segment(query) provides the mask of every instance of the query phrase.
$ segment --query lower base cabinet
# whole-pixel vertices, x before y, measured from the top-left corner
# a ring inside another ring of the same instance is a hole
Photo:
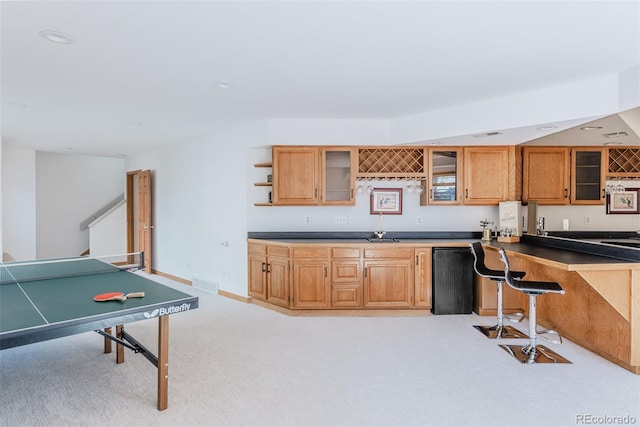
[[[366,260],[364,263],[364,307],[371,308],[387,308],[391,307],[400,308],[408,308],[412,306],[413,300],[413,289],[412,264],[411,260],[376,260],[372,261]]]
[[[432,305],[432,247],[413,247],[395,244],[368,244],[333,247],[321,244],[295,244],[249,239],[248,270],[248,293],[253,299],[294,310],[341,310],[406,309],[429,310]]]

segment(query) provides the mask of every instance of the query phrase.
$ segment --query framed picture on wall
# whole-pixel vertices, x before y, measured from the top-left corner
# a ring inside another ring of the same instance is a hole
[[[638,201],[640,190],[639,188],[628,188],[623,191],[607,194],[606,207],[606,214],[636,214],[640,213]]]
[[[391,215],[395,214],[400,215],[402,214],[402,188],[374,188],[370,195],[370,214],[381,214]]]

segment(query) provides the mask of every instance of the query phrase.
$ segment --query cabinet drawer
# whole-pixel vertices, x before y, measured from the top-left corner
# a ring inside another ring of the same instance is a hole
[[[413,259],[412,248],[364,248],[364,254],[365,258],[394,258]]]
[[[345,248],[341,247],[339,248],[332,248],[332,258],[359,258],[360,256],[360,248]]]
[[[266,255],[267,250],[267,246],[265,244],[253,243],[249,243],[248,246],[248,252],[251,253],[255,254]]]
[[[268,246],[267,250],[267,254],[270,256],[280,257],[284,258],[288,258],[289,256],[289,248],[284,246]]]
[[[362,307],[362,286],[357,284],[340,284],[338,285],[332,285],[331,296],[331,306],[337,308],[341,307],[348,308],[355,308]]]
[[[336,283],[345,282],[355,282],[360,281],[361,274],[360,273],[361,269],[359,260],[342,260],[340,261],[333,261],[331,269],[332,269],[331,278],[332,276],[332,282]]]
[[[293,258],[307,258],[316,259],[320,258],[324,259],[328,258],[329,248],[325,247],[314,247],[311,246],[307,247],[293,247]]]

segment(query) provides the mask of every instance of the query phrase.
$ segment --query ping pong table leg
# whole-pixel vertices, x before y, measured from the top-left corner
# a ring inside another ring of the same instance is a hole
[[[111,345],[112,340],[106,337],[104,337],[104,354],[111,353],[112,349],[112,343]],[[110,335],[112,332],[112,328],[110,327],[106,327],[108,328],[104,328],[104,332]]]
[[[168,357],[169,323],[169,315],[159,316],[158,341],[158,363],[157,367],[158,381],[158,393],[157,406],[158,410],[165,410],[168,406]]]
[[[119,364],[124,363],[125,359],[124,358],[124,347],[122,344],[118,343],[116,345],[116,363]],[[122,333],[123,329],[123,325],[117,325],[116,328],[116,337],[122,340],[123,339],[123,335]]]

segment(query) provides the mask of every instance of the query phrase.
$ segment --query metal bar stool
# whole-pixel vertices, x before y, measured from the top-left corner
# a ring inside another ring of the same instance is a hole
[[[505,266],[505,280],[508,285],[515,289],[525,293],[529,296],[529,344],[525,346],[517,345],[500,345],[505,351],[522,363],[526,364],[543,363],[572,363],[543,345],[537,345],[537,336],[559,345],[562,341],[560,334],[554,330],[547,330],[537,331],[536,300],[539,295],[552,293],[559,294],[565,294],[565,292],[559,284],[554,282],[514,280],[509,266],[509,262],[503,247],[499,249],[500,257]],[[558,339],[551,339],[546,337],[546,335],[554,335]]]
[[[485,254],[481,242],[474,242],[470,244],[471,250],[474,256],[474,269],[477,274],[495,281],[497,286],[497,324],[493,326],[475,325],[473,326],[490,339],[501,338],[528,338],[527,335],[518,330],[512,326],[504,325],[505,318],[513,322],[521,322],[525,314],[521,311],[508,315],[503,314],[503,307],[502,286],[505,280],[505,275],[504,271],[489,269],[485,263]],[[514,271],[510,273],[514,279],[520,279],[525,276],[525,272],[518,272]]]

